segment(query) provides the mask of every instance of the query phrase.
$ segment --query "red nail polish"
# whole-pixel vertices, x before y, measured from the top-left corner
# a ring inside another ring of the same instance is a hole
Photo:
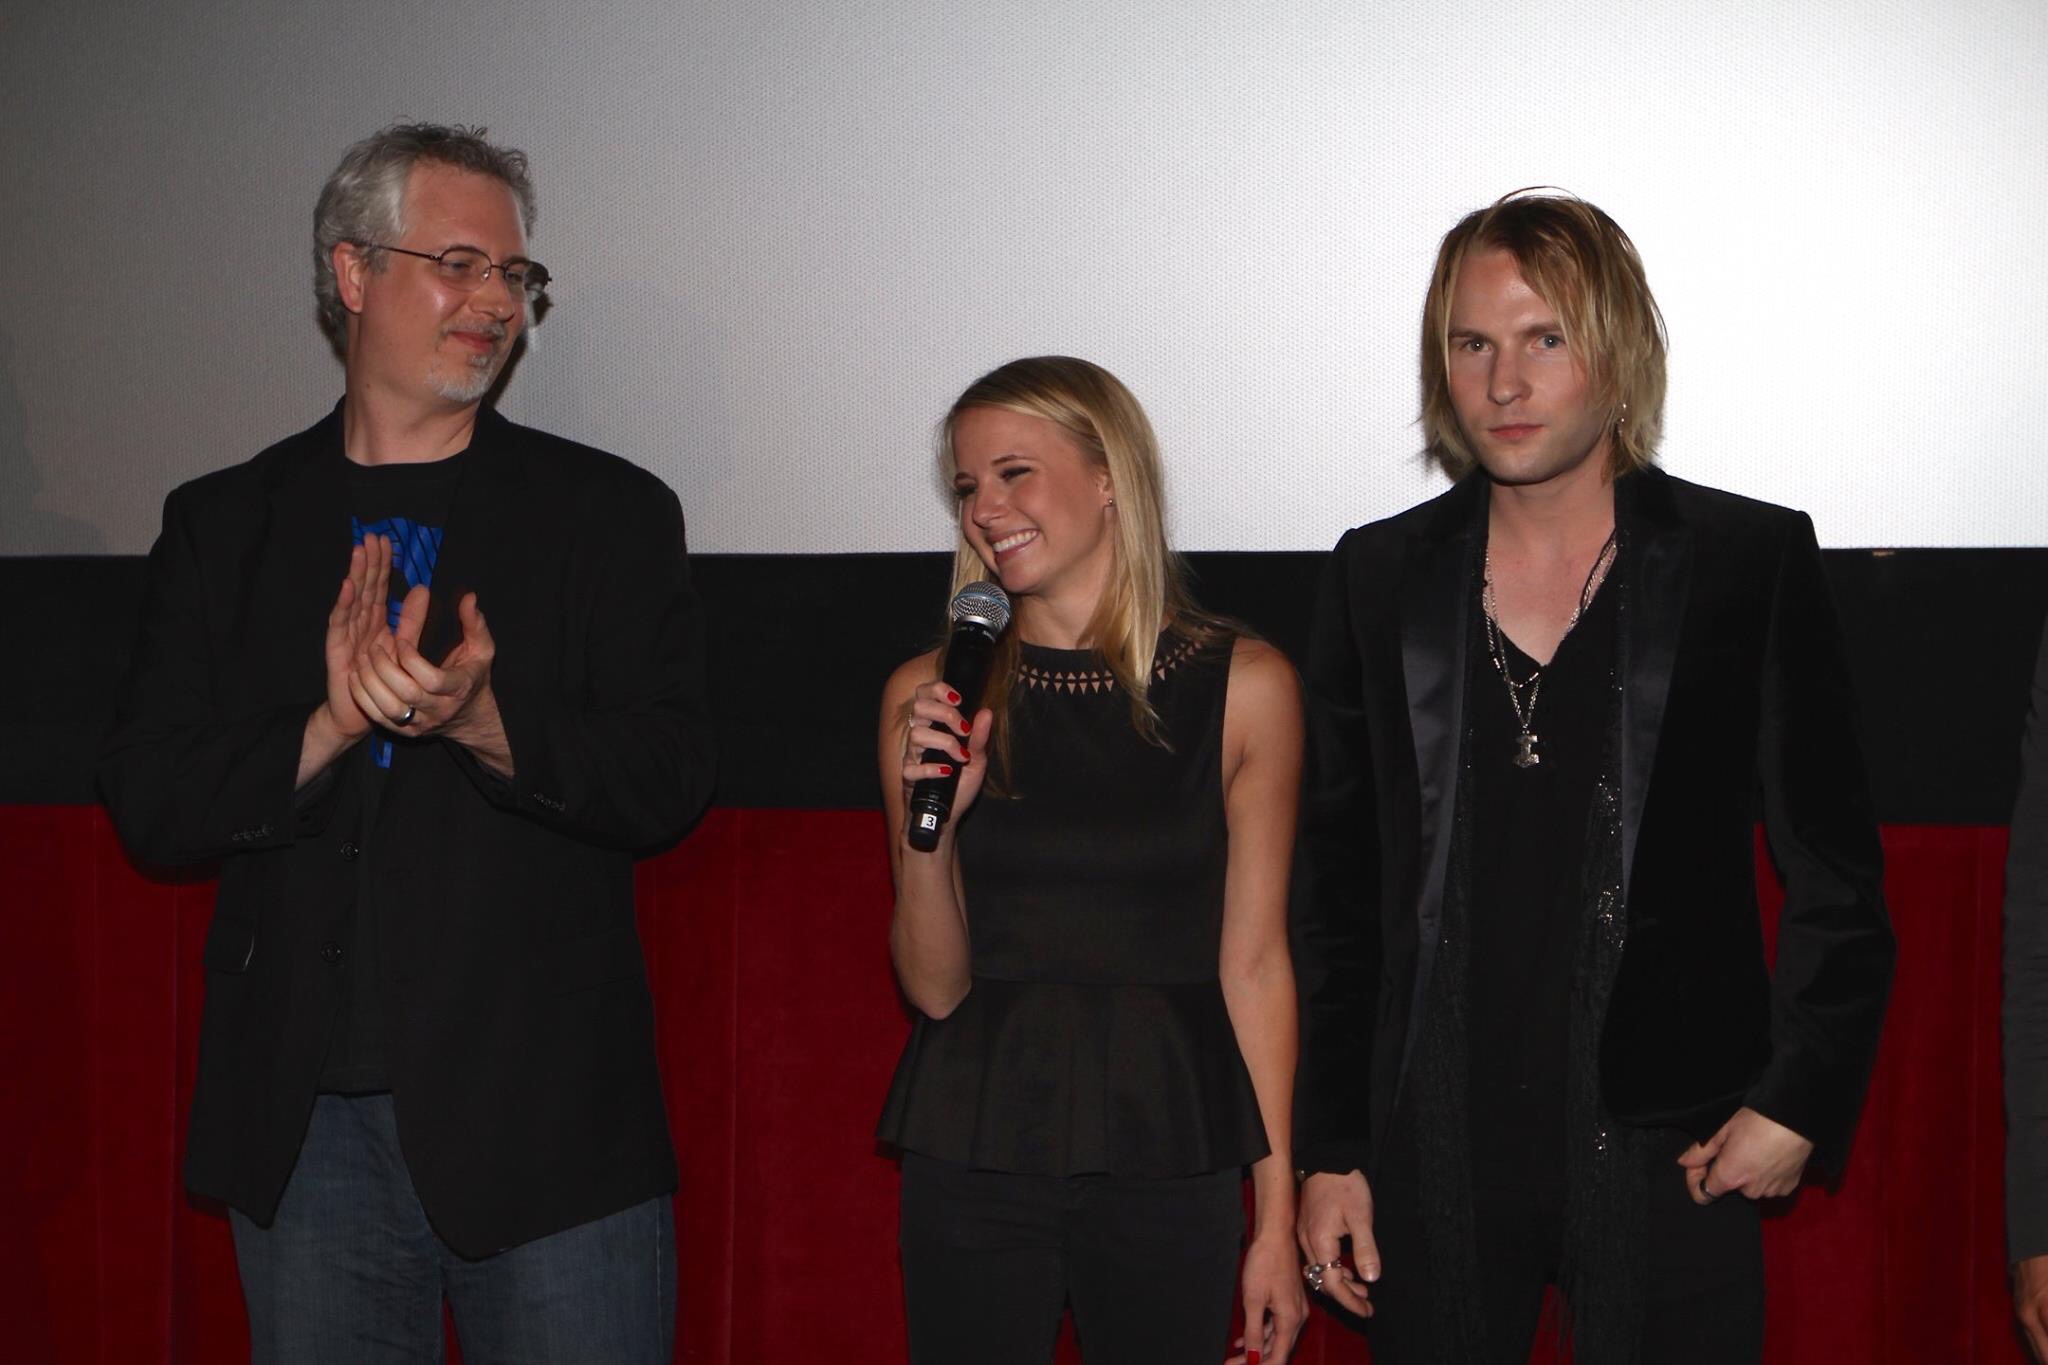
[[[960,694],[954,691],[949,690],[947,694],[947,699],[949,704],[957,705],[961,699]]]
[[[961,755],[963,762],[971,762],[972,755],[970,749],[963,745]]]
[[[939,776],[950,776],[953,772],[953,768],[949,765],[939,765]]]

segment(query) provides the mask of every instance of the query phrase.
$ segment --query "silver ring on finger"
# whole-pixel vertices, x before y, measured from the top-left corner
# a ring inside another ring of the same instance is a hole
[[[396,727],[405,727],[411,725],[416,717],[416,708],[409,704],[406,708],[404,714],[396,718],[393,723]]]
[[[1341,1256],[1329,1262],[1312,1264],[1304,1267],[1302,1272],[1311,1289],[1321,1293],[1323,1286],[1322,1282],[1326,1273],[1340,1268],[1342,1264]]]
[[[1711,1192],[1707,1186],[1707,1178],[1703,1175],[1699,1189],[1702,1199],[1709,1204],[1719,1199],[1722,1195]]]

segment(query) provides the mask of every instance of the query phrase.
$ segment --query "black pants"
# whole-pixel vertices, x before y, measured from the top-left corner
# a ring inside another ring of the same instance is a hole
[[[1178,1179],[1142,1180],[1099,1175],[1063,1178],[974,1170],[907,1152],[903,1161],[900,1235],[912,1365],[1045,1365],[1051,1358],[1063,1307],[1071,1302],[1077,1334],[1087,1365],[1172,1365],[1219,1361],[1226,1355],[1243,1227],[1242,1173],[1235,1169]]]
[[[1676,1158],[1692,1140],[1676,1130],[1657,1130],[1649,1149],[1648,1304],[1640,1360],[1646,1365],[1747,1365],[1762,1359],[1764,1296],[1760,1218],[1754,1202],[1729,1195],[1706,1207],[1693,1203]],[[1545,1289],[1556,1278],[1563,1212],[1561,1184],[1532,1181],[1523,1200],[1482,1192],[1475,1210],[1480,1284],[1490,1363],[1521,1365],[1528,1359]],[[1432,1365],[1427,1338],[1430,1308],[1421,1217],[1413,1202],[1414,1183],[1388,1172],[1375,1192],[1375,1234],[1383,1260],[1383,1279],[1371,1289],[1376,1311],[1367,1328],[1376,1365]]]

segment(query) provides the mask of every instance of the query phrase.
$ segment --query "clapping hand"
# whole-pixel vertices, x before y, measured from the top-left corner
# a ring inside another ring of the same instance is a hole
[[[459,741],[470,713],[487,693],[496,647],[474,593],[464,594],[457,608],[463,636],[438,667],[419,652],[418,644],[430,602],[429,589],[417,585],[406,594],[396,627],[363,640],[352,661],[350,687],[355,703],[367,715],[392,731],[421,737],[440,733]]]
[[[390,540],[374,534],[351,550],[348,575],[344,578],[328,620],[324,643],[326,686],[323,718],[338,738],[350,744],[368,732],[377,718],[360,705],[351,688],[356,657],[379,637],[388,636],[387,599],[391,554]]]

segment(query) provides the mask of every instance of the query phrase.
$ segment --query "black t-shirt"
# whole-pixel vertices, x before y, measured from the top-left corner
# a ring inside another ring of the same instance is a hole
[[[1548,1187],[1561,1196],[1565,1157],[1570,1006],[1573,972],[1586,926],[1585,871],[1593,797],[1605,762],[1617,641],[1618,587],[1605,583],[1545,669],[1531,720],[1540,762],[1525,769],[1514,764],[1520,731],[1504,685],[1481,640],[1468,685],[1470,807],[1473,823],[1469,951],[1469,1063],[1474,1191],[1483,1204],[1491,1197],[1519,1200]],[[1502,635],[1511,675],[1526,680],[1537,664]]]
[[[347,997],[319,1081],[322,1092],[361,1093],[388,1089],[377,968],[376,916],[370,888],[375,852],[373,833],[383,784],[394,765],[408,760],[408,747],[380,728],[337,761],[358,766],[360,806],[356,812],[337,811],[336,819],[353,820],[358,897],[344,936]],[[346,473],[354,543],[361,544],[369,535],[384,535],[392,541],[392,567],[389,582],[388,624],[396,625],[404,597],[414,585],[430,588],[455,490],[469,456],[467,452],[434,462],[366,466],[347,461]]]

